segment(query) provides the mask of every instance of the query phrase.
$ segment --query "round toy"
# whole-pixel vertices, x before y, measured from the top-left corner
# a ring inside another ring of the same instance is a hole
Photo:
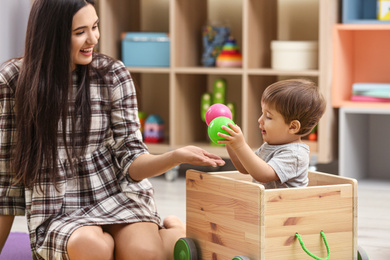
[[[208,126],[208,134],[211,140],[216,144],[218,144],[218,141],[225,140],[227,140],[219,136],[218,135],[219,132],[225,134],[229,135],[226,131],[221,128],[224,125],[228,127],[228,123],[232,123],[234,126],[234,122],[229,118],[227,117],[221,116],[212,120]]]
[[[211,105],[207,111],[206,110],[205,119],[208,126],[212,120],[218,117],[226,117],[232,120],[232,113],[229,108],[225,105],[220,103],[216,103],[218,104]]]

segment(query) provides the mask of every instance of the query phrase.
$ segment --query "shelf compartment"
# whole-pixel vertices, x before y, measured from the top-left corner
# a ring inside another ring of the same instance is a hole
[[[99,51],[107,55],[120,60],[121,54],[121,33],[128,31],[139,31],[141,26],[140,21],[140,0],[118,0],[116,1],[99,1],[98,10],[98,14],[101,22],[99,24],[100,31],[102,36],[99,41]]]
[[[334,48],[333,57],[333,71],[332,94],[332,105],[337,108],[343,106],[385,107],[390,108],[390,104],[386,103],[372,102],[354,102],[350,101],[352,93],[352,87],[353,83],[361,82],[380,83],[386,83],[390,82],[390,75],[388,72],[388,63],[390,59],[390,48],[387,46],[390,41],[390,25],[363,25],[339,24],[334,26],[333,37],[333,44]]]
[[[170,102],[169,74],[153,73],[137,73],[130,71],[136,87],[137,93],[137,97],[138,107],[139,111],[145,112],[147,116],[153,114],[157,114],[163,119],[165,131],[164,132],[164,141],[161,145],[165,145],[169,143],[171,126],[170,121],[170,110],[169,106]]]
[[[278,1],[265,1],[251,0],[247,2],[250,5],[246,8],[247,14],[243,16],[247,17],[244,22],[246,23],[244,28],[248,29],[244,31],[247,40],[244,55],[244,59],[248,59],[248,68],[271,68],[271,41],[277,39],[277,13],[278,9],[277,7]]]
[[[207,134],[207,124],[201,120],[200,108],[201,96],[207,92],[212,92],[212,87],[215,80],[223,77],[227,81],[226,102],[234,102],[236,106],[235,124],[241,125],[242,119],[241,109],[242,103],[242,76],[236,75],[219,75],[197,74],[174,74],[174,84],[175,86],[172,95],[173,100],[172,107],[172,115],[174,129],[171,129],[171,144],[174,146],[181,146],[189,144],[200,143],[204,145],[211,144]]]
[[[97,9],[101,23],[99,24],[101,36],[99,43],[99,51],[107,55],[117,59],[121,59],[121,34],[124,32],[139,31],[154,32],[169,32],[169,0],[151,0],[147,1],[135,0],[118,0],[112,1],[106,0],[97,1]],[[150,15],[157,12],[160,15]]]
[[[390,109],[384,109],[360,108],[342,107],[339,112],[340,113],[339,122],[340,127],[339,130],[340,141],[339,152],[339,175],[359,179],[369,178],[390,180],[389,170],[390,166],[390,162],[388,156],[388,148],[390,145],[390,140],[388,137],[390,122]]]
[[[198,67],[202,66],[201,61],[203,51],[202,34],[203,28],[208,24],[219,24],[230,27],[231,34],[235,39],[242,52],[242,1],[231,0],[221,1],[209,1],[205,0],[187,1],[175,0],[173,15],[171,21],[171,27],[174,35],[172,44],[173,52],[172,58],[174,67]]]

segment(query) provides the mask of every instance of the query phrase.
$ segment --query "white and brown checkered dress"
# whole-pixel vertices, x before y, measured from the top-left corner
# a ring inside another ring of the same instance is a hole
[[[115,62],[104,78],[100,78],[94,70],[90,70],[91,82],[91,100],[92,120],[89,139],[85,155],[75,159],[76,169],[76,176],[72,175],[64,148],[62,137],[62,127],[59,127],[59,154],[58,165],[59,173],[58,190],[49,182],[43,183],[44,193],[39,192],[39,186],[29,189],[22,186],[12,185],[14,175],[10,166],[12,162],[11,154],[15,141],[15,130],[14,92],[22,60],[12,60],[0,66],[0,214],[7,215],[27,215],[32,250],[34,259],[68,259],[66,244],[72,232],[79,227],[87,225],[104,225],[118,223],[153,222],[160,225],[160,218],[157,212],[153,196],[153,188],[147,179],[140,182],[132,181],[127,172],[130,165],[137,156],[148,152],[139,131],[139,122],[137,111],[136,92],[130,75],[121,61]],[[95,55],[93,61],[93,66],[108,64],[110,58]],[[73,74],[73,82],[76,82],[76,74]],[[86,138],[79,133],[78,138]],[[77,86],[73,85],[75,92]]]

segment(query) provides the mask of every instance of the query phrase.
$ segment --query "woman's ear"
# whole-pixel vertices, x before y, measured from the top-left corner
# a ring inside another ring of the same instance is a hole
[[[299,121],[298,120],[294,120],[290,122],[289,131],[291,134],[295,134],[299,132],[301,127],[301,125]]]

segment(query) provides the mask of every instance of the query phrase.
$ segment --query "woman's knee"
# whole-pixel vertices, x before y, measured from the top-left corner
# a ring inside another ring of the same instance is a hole
[[[68,254],[71,260],[76,259],[82,259],[89,260],[87,259],[102,260],[112,260],[114,255],[114,241],[111,235],[103,231],[101,227],[97,226],[87,226],[76,229],[72,234],[68,241],[67,248]]]

